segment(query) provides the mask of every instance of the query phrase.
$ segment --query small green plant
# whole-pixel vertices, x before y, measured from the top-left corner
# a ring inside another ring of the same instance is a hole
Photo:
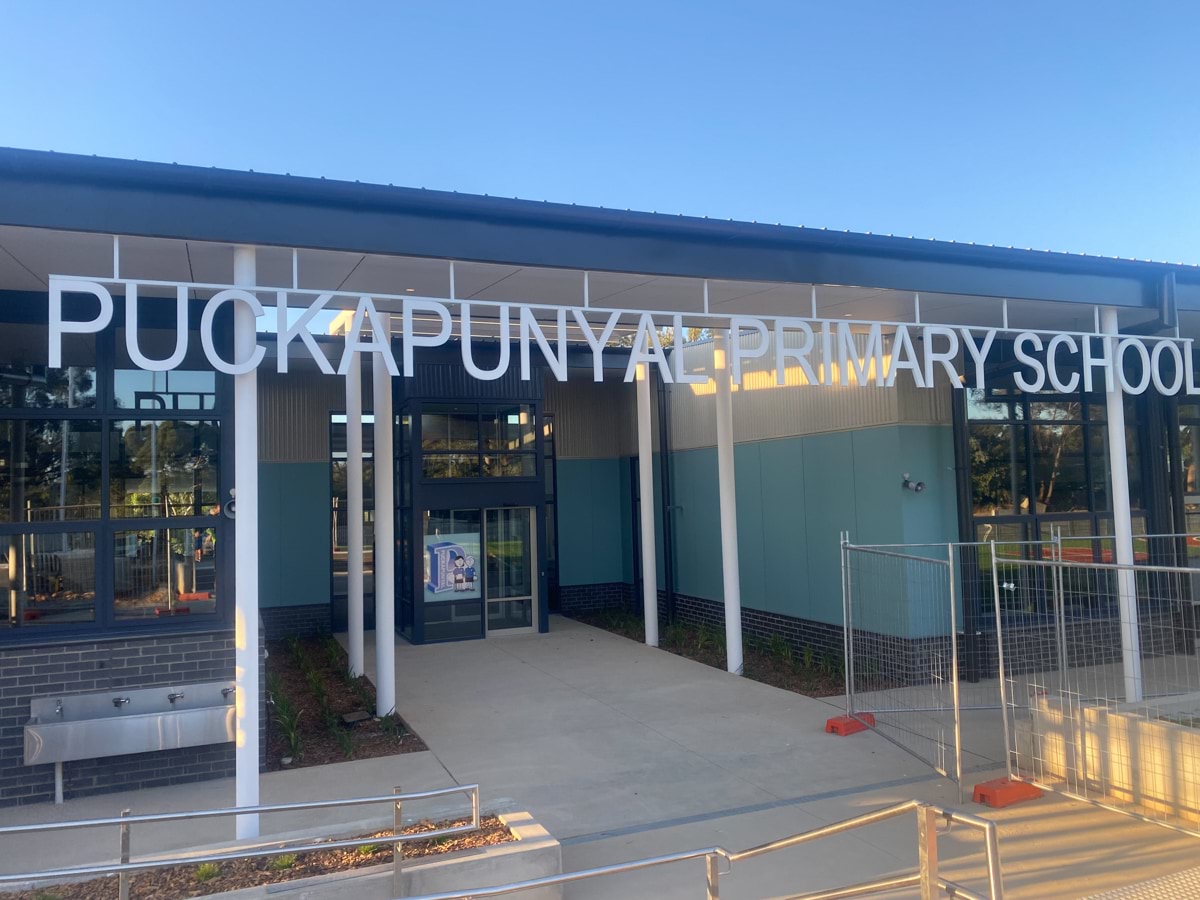
[[[358,847],[355,852],[358,856],[369,856],[377,852],[381,847],[377,844],[368,844]]]
[[[803,669],[807,672],[813,672],[815,663],[815,654],[814,649],[810,646],[806,645],[803,649],[802,658],[802,663]]]
[[[209,862],[201,864],[196,868],[195,875],[196,880],[202,883],[210,881],[220,875],[220,867],[215,863]]]
[[[335,726],[330,725],[332,733],[346,759],[353,758],[355,750],[355,743],[353,737],[350,732],[343,728],[339,724]]]
[[[359,704],[369,713],[374,715],[376,709],[374,692],[371,688],[369,680],[364,676],[360,676],[348,682]]]
[[[56,893],[42,890],[37,892],[34,896],[34,900],[62,900],[62,896]]]
[[[696,634],[695,647],[697,652],[702,653],[713,649],[716,645],[716,636],[714,631],[706,623],[700,627]]]
[[[394,738],[402,738],[409,732],[402,719],[395,712],[381,718],[380,723],[385,733]]]
[[[687,627],[681,623],[675,622],[668,626],[665,633],[665,642],[669,645],[675,647],[683,647],[687,644],[688,631]]]
[[[298,636],[291,635],[286,638],[287,651],[301,668],[305,668],[306,659],[301,642]]]
[[[308,686],[319,706],[325,709],[328,704],[328,698],[324,679],[321,673],[314,669],[309,669],[306,673],[306,681]]]
[[[827,652],[821,656],[819,667],[820,674],[830,677],[841,674],[843,662],[842,658],[832,652]]]
[[[284,871],[290,869],[295,865],[297,858],[296,854],[284,854],[273,857],[268,864],[268,868],[273,871]]]
[[[287,749],[287,755],[296,758],[300,756],[301,738],[299,724],[301,713],[282,692],[274,697],[275,721],[279,728]]]
[[[347,660],[343,650],[336,638],[327,634],[323,640],[327,666],[334,671],[341,672],[349,681],[351,677]]]
[[[771,656],[778,662],[785,665],[792,665],[794,656],[792,645],[780,634],[774,633],[771,638],[769,648]]]

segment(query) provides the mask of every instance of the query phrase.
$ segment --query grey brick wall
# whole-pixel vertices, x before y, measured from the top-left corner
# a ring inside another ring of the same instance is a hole
[[[597,612],[606,609],[626,609],[632,607],[634,586],[624,581],[598,584],[559,586],[559,610],[566,615]]]
[[[817,655],[832,653],[840,657],[843,652],[843,629],[838,626],[750,608],[742,608],[743,637],[768,641],[778,633],[791,643],[798,655],[809,645]],[[560,586],[560,609],[566,615],[597,612],[606,609],[627,609],[641,611],[640,597],[635,596],[635,584],[617,582],[588,585]],[[675,597],[676,618],[683,624],[697,626],[707,625],[716,630],[724,630],[724,607],[722,603],[676,592]],[[658,593],[660,623],[665,624],[667,620],[667,595],[661,589]]]
[[[326,603],[279,607],[268,607],[260,609],[265,639],[273,641],[292,635],[304,637],[331,631],[331,605]]]
[[[234,637],[231,629],[215,632],[171,634],[0,647],[0,806],[54,800],[54,765],[25,766],[23,762],[23,727],[30,714],[30,701],[36,697],[61,696],[86,692],[173,685],[234,678]],[[232,743],[64,763],[64,790],[67,797],[231,776],[235,767]],[[265,705],[260,707],[260,764],[265,761],[266,722]],[[265,697],[265,673],[260,673],[260,696]],[[264,655],[260,628],[260,658]]]
[[[742,629],[744,641],[752,637],[766,643],[777,633],[791,644],[794,652],[799,656],[805,647],[811,647],[816,655],[833,654],[840,658],[844,654],[843,627],[771,612],[742,607]],[[685,624],[698,626],[705,625],[717,630],[723,630],[725,619],[723,603],[676,593],[675,598],[677,620]],[[660,590],[659,595],[660,619],[666,620],[666,594]]]

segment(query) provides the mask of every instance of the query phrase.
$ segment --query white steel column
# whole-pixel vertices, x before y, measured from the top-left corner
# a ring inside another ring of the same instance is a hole
[[[375,536],[374,565],[376,674],[376,714],[383,717],[395,711],[395,691],[394,562],[396,549],[394,537],[395,501],[393,490],[394,463],[393,440],[392,381],[382,354],[373,353],[373,370],[374,451],[373,455]],[[390,316],[384,315],[385,328],[390,341]]]
[[[653,475],[652,425],[650,383],[648,363],[643,362],[636,367],[638,447],[639,503],[644,615],[645,619],[645,641],[648,646],[658,646],[658,607]]]
[[[743,674],[743,658],[739,560],[736,515],[735,469],[734,457],[731,376],[728,351],[728,332],[719,329],[714,336],[714,366],[718,470],[722,565],[727,657],[727,671],[739,675]]]
[[[355,677],[364,674],[364,582],[363,561],[364,551],[363,504],[362,387],[360,354],[355,353],[346,375],[346,411],[347,555],[348,654],[350,674]]]
[[[1142,676],[1137,601],[1136,575],[1133,570],[1134,558],[1128,479],[1128,463],[1122,386],[1118,373],[1120,362],[1117,350],[1120,340],[1116,308],[1106,307],[1101,312],[1101,330],[1112,338],[1107,338],[1113,374],[1113,388],[1107,392],[1107,428],[1112,505],[1114,517],[1115,562],[1125,568],[1117,571],[1125,696],[1126,702],[1137,702],[1142,700]]]
[[[235,802],[238,807],[259,805],[259,688],[258,499],[257,386],[256,372],[253,368],[247,373],[234,376],[235,550]],[[246,360],[254,353],[256,342],[256,316],[245,303],[236,303],[234,317],[234,359]],[[234,247],[234,285],[254,286],[256,282],[256,257],[254,247]],[[259,815],[238,815],[236,822],[237,839],[258,837]]]

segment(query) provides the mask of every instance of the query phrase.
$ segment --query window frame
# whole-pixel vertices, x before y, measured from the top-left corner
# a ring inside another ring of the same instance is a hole
[[[422,401],[415,412],[413,424],[418,426],[412,444],[420,481],[427,484],[463,484],[509,482],[531,482],[542,478],[540,439],[538,435],[539,412],[537,403],[529,400],[505,401],[501,400],[461,401],[439,399],[435,401]],[[476,431],[476,445],[474,450],[425,450],[422,445],[424,441],[424,417],[428,414],[437,415],[436,407],[473,407]],[[528,409],[533,440],[530,449],[506,452],[486,449],[484,445],[484,417],[491,414],[487,421],[494,421],[494,414],[507,407],[524,407]],[[426,475],[425,458],[472,457],[476,460],[477,475],[454,477],[443,477]],[[533,461],[533,471],[527,475],[486,475],[485,457],[518,456],[527,457]],[[434,407],[435,411],[429,413],[429,407]]]
[[[99,420],[102,435],[100,513],[98,518],[62,522],[0,522],[0,536],[28,533],[49,534],[86,531],[94,535],[96,551],[94,568],[96,588],[95,611],[93,621],[44,625],[9,624],[0,629],[0,646],[115,639],[122,637],[224,631],[233,627],[235,519],[224,514],[224,503],[235,483],[234,462],[232,377],[215,371],[215,400],[212,409],[141,410],[115,406],[115,383],[117,363],[116,334],[125,325],[124,304],[115,297],[113,321],[95,336],[96,401],[93,406],[73,408],[0,406],[0,420]],[[204,421],[217,423],[220,429],[217,495],[223,512],[213,515],[202,515],[111,518],[112,446],[109,436],[114,433],[113,423],[131,420],[148,421]],[[117,532],[216,527],[215,613],[119,620],[115,616],[115,537]],[[49,302],[45,294],[15,295],[1,322],[41,323],[36,305]],[[139,325],[143,328],[174,328],[174,308],[150,311],[144,301]],[[218,315],[214,327],[217,344],[227,345],[232,339],[232,315]],[[189,307],[189,343],[199,340],[200,302],[193,301]]]

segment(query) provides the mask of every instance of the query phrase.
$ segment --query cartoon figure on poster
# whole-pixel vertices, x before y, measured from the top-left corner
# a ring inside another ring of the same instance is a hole
[[[474,599],[480,596],[476,563],[478,551],[478,535],[456,535],[426,536],[426,565],[425,590],[430,599]]]
[[[473,557],[457,554],[454,559],[453,583],[455,592],[473,591],[476,576],[475,561]]]

